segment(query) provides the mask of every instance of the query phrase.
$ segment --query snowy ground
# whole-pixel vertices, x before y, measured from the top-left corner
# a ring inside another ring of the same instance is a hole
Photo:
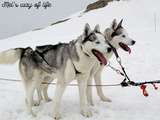
[[[96,24],[99,23],[103,31],[107,27],[108,27],[111,21],[115,18],[119,19],[124,18],[124,25],[127,29],[131,37],[137,41],[136,45],[132,49],[132,54],[130,55],[120,50],[119,52],[122,58],[123,63],[126,67],[128,73],[132,79],[136,81],[151,80],[160,79],[160,54],[158,53],[160,50],[159,43],[160,45],[160,7],[159,9],[160,1],[158,0],[138,0],[131,0],[128,2],[115,2],[104,8],[89,12],[79,17],[79,13],[72,16],[72,19],[64,23],[55,26],[51,26],[45,29],[39,31],[29,32],[24,34],[0,41],[0,51],[11,48],[19,47],[32,46],[44,44],[51,44],[56,43],[60,41],[68,41],[75,38],[81,34],[84,25],[87,21],[92,27]],[[94,100],[96,106],[92,107],[93,111],[93,117],[86,119],[91,120],[151,120],[160,120],[159,110],[160,112],[160,90],[155,91],[152,86],[148,86],[149,96],[147,98],[142,95],[140,89],[137,87],[124,88],[118,87],[104,87],[103,89],[106,95],[112,99],[112,103],[104,103],[98,99],[96,92],[94,88]],[[22,83],[16,83],[12,82],[0,81],[0,120],[28,120],[32,119],[37,120],[53,120],[52,115],[53,109],[52,102],[48,103],[42,103],[39,107],[35,107],[34,110],[38,115],[37,118],[33,118],[26,113],[25,109],[24,96],[24,92],[23,88]],[[84,120],[85,118],[79,114],[79,100],[78,91],[77,87],[68,87],[64,95],[61,109],[62,113],[62,120]],[[0,77],[5,78],[20,79],[17,65],[7,66],[0,65]],[[121,77],[112,71],[108,67],[104,71],[102,76],[104,84],[117,83],[121,82]],[[54,86],[50,86],[49,93],[50,97],[53,97],[54,91]],[[156,33],[154,26],[154,13],[156,17]],[[117,65],[113,58],[111,62],[113,65],[117,66]]]

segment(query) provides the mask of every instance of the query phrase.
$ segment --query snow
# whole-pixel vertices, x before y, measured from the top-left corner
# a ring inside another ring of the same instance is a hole
[[[0,51],[5,50],[10,48],[31,46],[47,44],[54,44],[60,42],[67,42],[75,38],[82,33],[83,28],[85,23],[88,22],[93,28],[97,23],[100,24],[102,31],[110,25],[111,21],[116,17],[119,21],[122,17],[124,20],[124,25],[128,32],[130,37],[137,41],[135,45],[132,48],[132,53],[131,55],[121,50],[119,50],[120,55],[128,73],[131,78],[135,81],[144,81],[151,80],[160,79],[160,54],[158,53],[160,49],[159,47],[160,41],[160,7],[159,9],[160,1],[158,0],[136,0],[126,1],[116,2],[110,3],[107,7],[89,12],[90,13],[83,14],[79,17],[80,13],[74,14],[73,16],[69,16],[73,19],[54,26],[50,26],[42,30],[36,31],[32,31],[13,37],[4,40],[0,40]],[[127,88],[115,87],[103,87],[105,95],[112,99],[112,103],[106,103],[99,100],[96,93],[95,88],[93,93],[95,106],[90,108],[94,109],[93,110],[93,117],[86,119],[90,120],[133,120],[159,120],[160,118],[159,114],[160,108],[160,90],[155,91],[152,86],[148,86],[147,89],[149,93],[149,97],[144,97],[141,92],[139,87],[131,87]],[[45,120],[53,120],[52,115],[53,111],[52,102],[46,103],[42,102],[42,104],[38,107],[33,107],[38,116],[34,118],[27,114],[24,101],[24,91],[22,83],[14,82],[0,81],[0,120]],[[79,112],[79,102],[78,87],[67,87],[67,88],[63,97],[61,109],[62,116],[62,120],[83,120],[85,119]],[[21,79],[18,71],[18,64],[13,65],[0,65],[0,77],[2,78]],[[123,79],[114,72],[108,68],[105,68],[102,75],[103,83],[104,84],[118,83]],[[49,91],[49,96],[53,98],[54,92],[54,86],[50,86]],[[155,33],[154,20],[154,14],[156,14],[157,28]],[[118,66],[116,62],[114,56],[111,60],[112,65]]]

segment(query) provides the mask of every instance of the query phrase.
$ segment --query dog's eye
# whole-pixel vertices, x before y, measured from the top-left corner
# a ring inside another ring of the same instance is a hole
[[[100,42],[98,41],[95,42],[96,44],[100,44]]]
[[[121,36],[125,38],[127,36],[123,35]]]

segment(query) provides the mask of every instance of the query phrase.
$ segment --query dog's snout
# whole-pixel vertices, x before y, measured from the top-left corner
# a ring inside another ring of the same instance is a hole
[[[136,42],[137,41],[132,40],[132,44],[133,46]]]
[[[109,47],[108,49],[107,47],[107,52],[111,52],[112,49]]]

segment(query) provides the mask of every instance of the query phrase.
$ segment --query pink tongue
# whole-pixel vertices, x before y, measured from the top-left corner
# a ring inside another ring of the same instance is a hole
[[[129,52],[129,55],[131,53],[131,49],[128,47],[129,46],[123,43],[119,43],[119,44],[122,48],[124,50],[128,52]]]
[[[130,54],[131,53],[131,49],[127,46],[126,45],[127,50],[129,53]]]
[[[103,54],[97,51],[93,52],[95,53],[95,55],[100,62],[105,65],[107,64],[107,60],[106,59],[103,55]]]

